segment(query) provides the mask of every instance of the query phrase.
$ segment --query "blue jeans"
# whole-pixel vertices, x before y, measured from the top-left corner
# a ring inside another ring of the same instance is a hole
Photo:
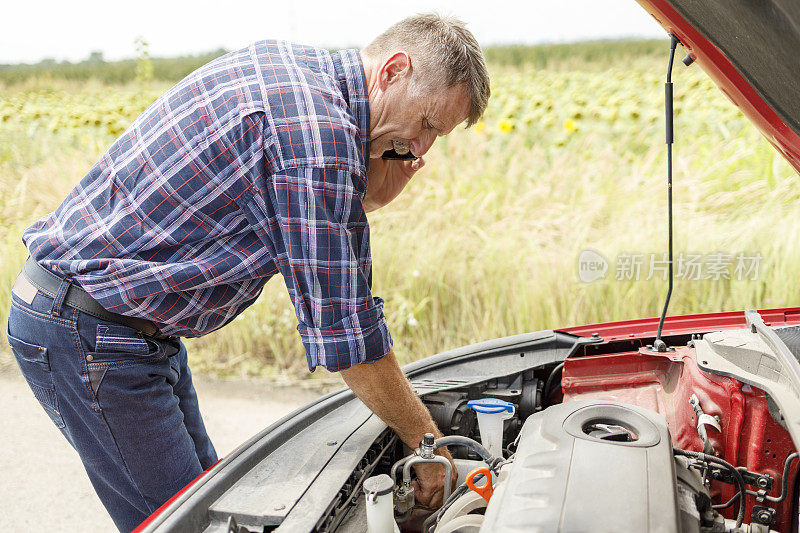
[[[132,328],[101,320],[70,307],[37,291],[30,305],[13,294],[7,332],[8,341],[23,374],[35,396],[56,426],[79,454],[93,486],[120,531],[130,531],[178,491],[216,462],[217,457],[202,420],[184,346],[179,339],[157,339],[145,336]]]

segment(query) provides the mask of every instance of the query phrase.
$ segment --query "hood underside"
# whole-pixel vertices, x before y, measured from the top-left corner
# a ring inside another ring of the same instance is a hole
[[[690,55],[792,165],[800,173],[800,3],[793,0],[728,0],[724,1],[704,0],[637,0],[667,31],[676,35]]]

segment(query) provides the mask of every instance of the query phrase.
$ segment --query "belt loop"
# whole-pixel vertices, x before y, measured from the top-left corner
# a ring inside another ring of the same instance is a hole
[[[68,278],[63,278],[53,299],[53,302],[51,310],[51,314],[55,316],[59,316],[61,311],[61,307],[63,303],[69,289],[72,283],[72,280]]]

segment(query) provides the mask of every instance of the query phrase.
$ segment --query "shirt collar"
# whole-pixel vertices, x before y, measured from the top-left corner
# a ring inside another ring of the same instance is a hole
[[[358,130],[363,162],[367,171],[369,167],[369,105],[366,78],[360,54],[357,49],[346,49],[331,54],[337,80],[338,80],[344,97],[354,118]]]

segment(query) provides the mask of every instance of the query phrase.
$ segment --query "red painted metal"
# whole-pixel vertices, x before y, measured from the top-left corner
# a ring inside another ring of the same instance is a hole
[[[653,16],[666,31],[677,36],[688,53],[719,87],[726,96],[759,128],[766,138],[790,163],[800,173],[800,138],[773,110],[741,74],[727,57],[713,44],[703,36],[664,0],[637,0],[639,4]]]
[[[697,333],[730,329],[744,328],[746,324],[743,311],[671,316],[666,317],[662,334],[667,336],[674,335]],[[602,323],[590,325],[563,328],[558,331],[584,337],[590,336],[596,332],[607,342],[622,339],[655,337],[657,330],[659,317]],[[785,308],[767,309],[758,311],[766,323],[773,326],[786,325],[800,325],[800,307]]]
[[[646,350],[566,359],[562,381],[564,401],[585,400],[611,400],[636,405],[662,414],[667,421],[674,446],[693,451],[702,451],[703,444],[696,430],[697,418],[689,399],[692,394],[696,394],[705,413],[720,417],[721,432],[707,426],[709,439],[720,457],[736,466],[745,466],[750,471],[770,474],[776,482],[770,496],[779,496],[784,459],[795,450],[789,433],[773,420],[768,410],[765,394],[734,379],[702,371],[697,367],[694,348],[680,347],[673,353],[662,353]],[[780,504],[763,503],[758,505],[774,506],[778,512],[777,530],[789,532],[793,497],[789,497]],[[712,480],[711,491],[714,503],[725,503],[735,494],[734,486]],[[754,497],[748,497],[746,515],[748,523],[755,502]],[[729,518],[734,518],[735,505],[722,513]],[[789,479],[793,480],[797,471],[797,460],[790,470]]]

